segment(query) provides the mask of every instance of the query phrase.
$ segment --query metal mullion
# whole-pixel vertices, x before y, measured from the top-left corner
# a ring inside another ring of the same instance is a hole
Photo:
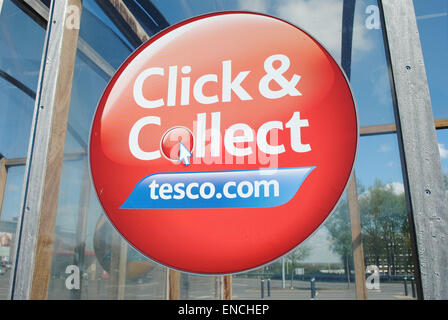
[[[406,200],[409,216],[412,242],[416,264],[418,298],[433,299],[448,299],[448,280],[446,276],[448,272],[448,249],[445,244],[448,237],[448,220],[445,189],[441,164],[428,85],[414,8],[412,0],[379,0],[385,43],[386,55],[389,65],[392,94],[394,104],[398,138],[404,179],[406,191]]]
[[[41,1],[37,0],[12,0],[14,4],[18,6],[22,10],[32,19],[39,25],[43,28],[46,29],[47,22],[48,18],[48,9]]]

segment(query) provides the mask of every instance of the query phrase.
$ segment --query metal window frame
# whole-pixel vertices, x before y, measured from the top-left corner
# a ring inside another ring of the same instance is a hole
[[[401,160],[406,192],[406,200],[411,230],[411,239],[418,262],[417,267],[417,294],[419,299],[448,299],[448,249],[445,244],[448,237],[448,222],[447,199],[444,186],[443,175],[427,79],[413,1],[409,0],[379,0],[382,21],[384,40],[389,70],[395,113]]]

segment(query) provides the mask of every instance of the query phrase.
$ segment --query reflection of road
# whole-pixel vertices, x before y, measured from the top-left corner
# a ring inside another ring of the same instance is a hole
[[[194,299],[201,300],[218,299],[216,277],[188,276],[190,282],[181,282],[181,299]],[[267,281],[265,281],[264,300],[309,300],[311,295],[309,282],[301,281],[294,281],[292,290],[290,281],[286,281],[286,289],[281,289],[281,280],[271,280],[271,296],[267,297]],[[160,276],[156,279],[141,283],[128,281],[125,292],[125,299],[141,300],[160,299],[165,299],[165,289],[164,277]],[[324,282],[316,282],[316,289],[318,294],[315,299],[320,300],[351,299],[357,299],[353,282],[348,289],[347,283]],[[234,277],[232,289],[234,300],[257,300],[261,298],[260,280]],[[404,286],[402,282],[390,283],[380,283],[380,291],[368,290],[369,299],[380,299],[384,300],[399,299],[412,299],[410,285],[408,285],[408,297],[404,296]],[[108,299],[109,285],[109,280],[90,281],[88,286],[83,288],[83,299]],[[49,291],[49,299],[71,299],[71,292],[65,288],[65,279],[51,280]],[[10,273],[5,274],[0,276],[0,300],[7,299]]]
[[[4,300],[8,298],[9,290],[10,271],[8,271],[1,275],[0,276],[0,300]]]
[[[291,281],[286,281],[286,289],[281,288],[281,280],[271,280],[271,296],[267,297],[267,282],[265,279],[264,286],[264,298],[276,300],[306,300],[311,298],[310,282],[302,281],[294,281],[292,290],[291,287]],[[316,300],[356,299],[355,287],[353,283],[348,286],[347,283],[327,282],[316,282],[315,286],[317,293]],[[240,299],[260,299],[261,295],[261,281],[258,279],[233,278],[233,297],[235,300]],[[380,299],[384,300],[397,299],[412,299],[412,296],[404,297],[404,287],[403,283],[381,283],[379,291],[375,290],[368,290],[368,295],[369,299]],[[411,289],[408,285],[408,293],[411,294]]]

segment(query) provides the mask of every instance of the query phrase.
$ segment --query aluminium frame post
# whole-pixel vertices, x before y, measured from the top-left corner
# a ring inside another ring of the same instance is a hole
[[[71,18],[69,11],[73,6],[77,6],[81,15],[82,4],[80,0],[51,0],[49,16],[43,52],[37,93],[31,130],[25,174],[25,185],[23,193],[17,228],[18,237],[14,265],[11,273],[10,298],[19,300],[32,299],[46,299],[50,277],[55,225],[60,181],[71,94],[72,83],[79,31],[76,27],[69,27],[67,20]]]
[[[444,186],[443,175],[427,79],[418,29],[414,8],[412,0],[381,0],[379,3],[381,12],[387,59],[388,59],[397,126],[397,131],[405,183],[407,204],[409,215],[412,241],[418,262],[416,267],[418,292],[418,299],[448,299],[448,249],[446,245],[448,238],[448,224],[447,199]]]

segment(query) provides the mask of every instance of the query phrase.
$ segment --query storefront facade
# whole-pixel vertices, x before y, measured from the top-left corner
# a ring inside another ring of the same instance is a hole
[[[443,58],[447,48],[447,1],[394,0],[306,0],[212,1],[0,0],[0,35],[3,45],[0,51],[0,154],[0,253],[2,269],[0,276],[0,299],[375,299],[448,299],[447,262],[448,218],[446,200],[448,144],[446,132],[448,117],[445,106],[447,62]],[[127,243],[106,218],[91,181],[88,158],[90,127],[101,95],[116,71],[132,52],[160,31],[183,20],[203,14],[221,11],[248,11],[266,14],[283,19],[305,30],[323,44],[345,72],[357,104],[360,133],[356,164],[345,193],[329,219],[308,239],[287,255],[256,270],[226,276],[204,276],[176,271],[149,260]]]

